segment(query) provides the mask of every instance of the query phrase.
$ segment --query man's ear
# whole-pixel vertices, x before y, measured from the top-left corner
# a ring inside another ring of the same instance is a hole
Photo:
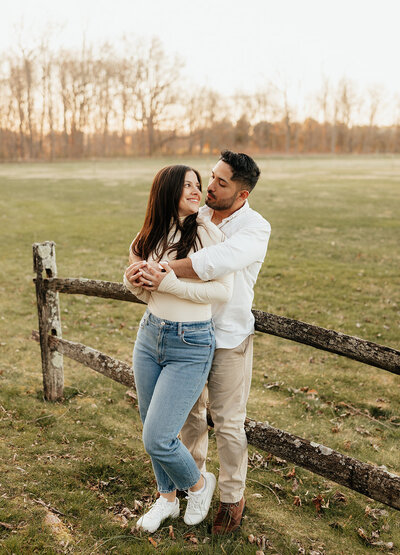
[[[245,189],[243,189],[239,191],[238,200],[239,198],[244,201],[248,198],[249,195],[249,191]]]

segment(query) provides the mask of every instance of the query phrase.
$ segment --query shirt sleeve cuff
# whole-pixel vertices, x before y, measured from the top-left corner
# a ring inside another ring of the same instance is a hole
[[[189,257],[191,260],[193,269],[199,278],[203,281],[208,281],[214,278],[211,273],[211,268],[207,271],[207,256],[205,250],[207,249],[203,249],[189,255]]]

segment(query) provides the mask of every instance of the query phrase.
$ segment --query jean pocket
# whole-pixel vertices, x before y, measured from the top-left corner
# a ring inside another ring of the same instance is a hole
[[[210,330],[183,330],[181,333],[181,339],[184,344],[197,347],[212,347],[213,343],[213,335]]]

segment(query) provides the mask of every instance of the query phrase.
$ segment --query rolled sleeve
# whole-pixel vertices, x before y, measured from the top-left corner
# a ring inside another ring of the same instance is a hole
[[[269,223],[264,220],[263,225],[255,227],[243,228],[221,243],[207,247],[190,255],[192,266],[199,278],[205,281],[216,279],[228,273],[235,272],[244,268],[255,262],[263,262],[266,254],[271,230]]]

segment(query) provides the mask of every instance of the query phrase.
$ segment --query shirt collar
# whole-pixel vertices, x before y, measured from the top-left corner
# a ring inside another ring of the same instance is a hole
[[[245,212],[250,209],[249,202],[248,204],[247,198],[244,204],[244,205],[229,216],[221,221],[218,225],[218,227],[219,227],[229,222]],[[207,218],[207,219],[211,220],[214,210],[209,207],[205,204],[201,209],[201,214]]]
[[[248,202],[246,198],[245,202],[241,208],[237,210],[229,216],[227,218],[223,219],[219,225],[222,225],[234,219],[245,212],[250,209]]]

